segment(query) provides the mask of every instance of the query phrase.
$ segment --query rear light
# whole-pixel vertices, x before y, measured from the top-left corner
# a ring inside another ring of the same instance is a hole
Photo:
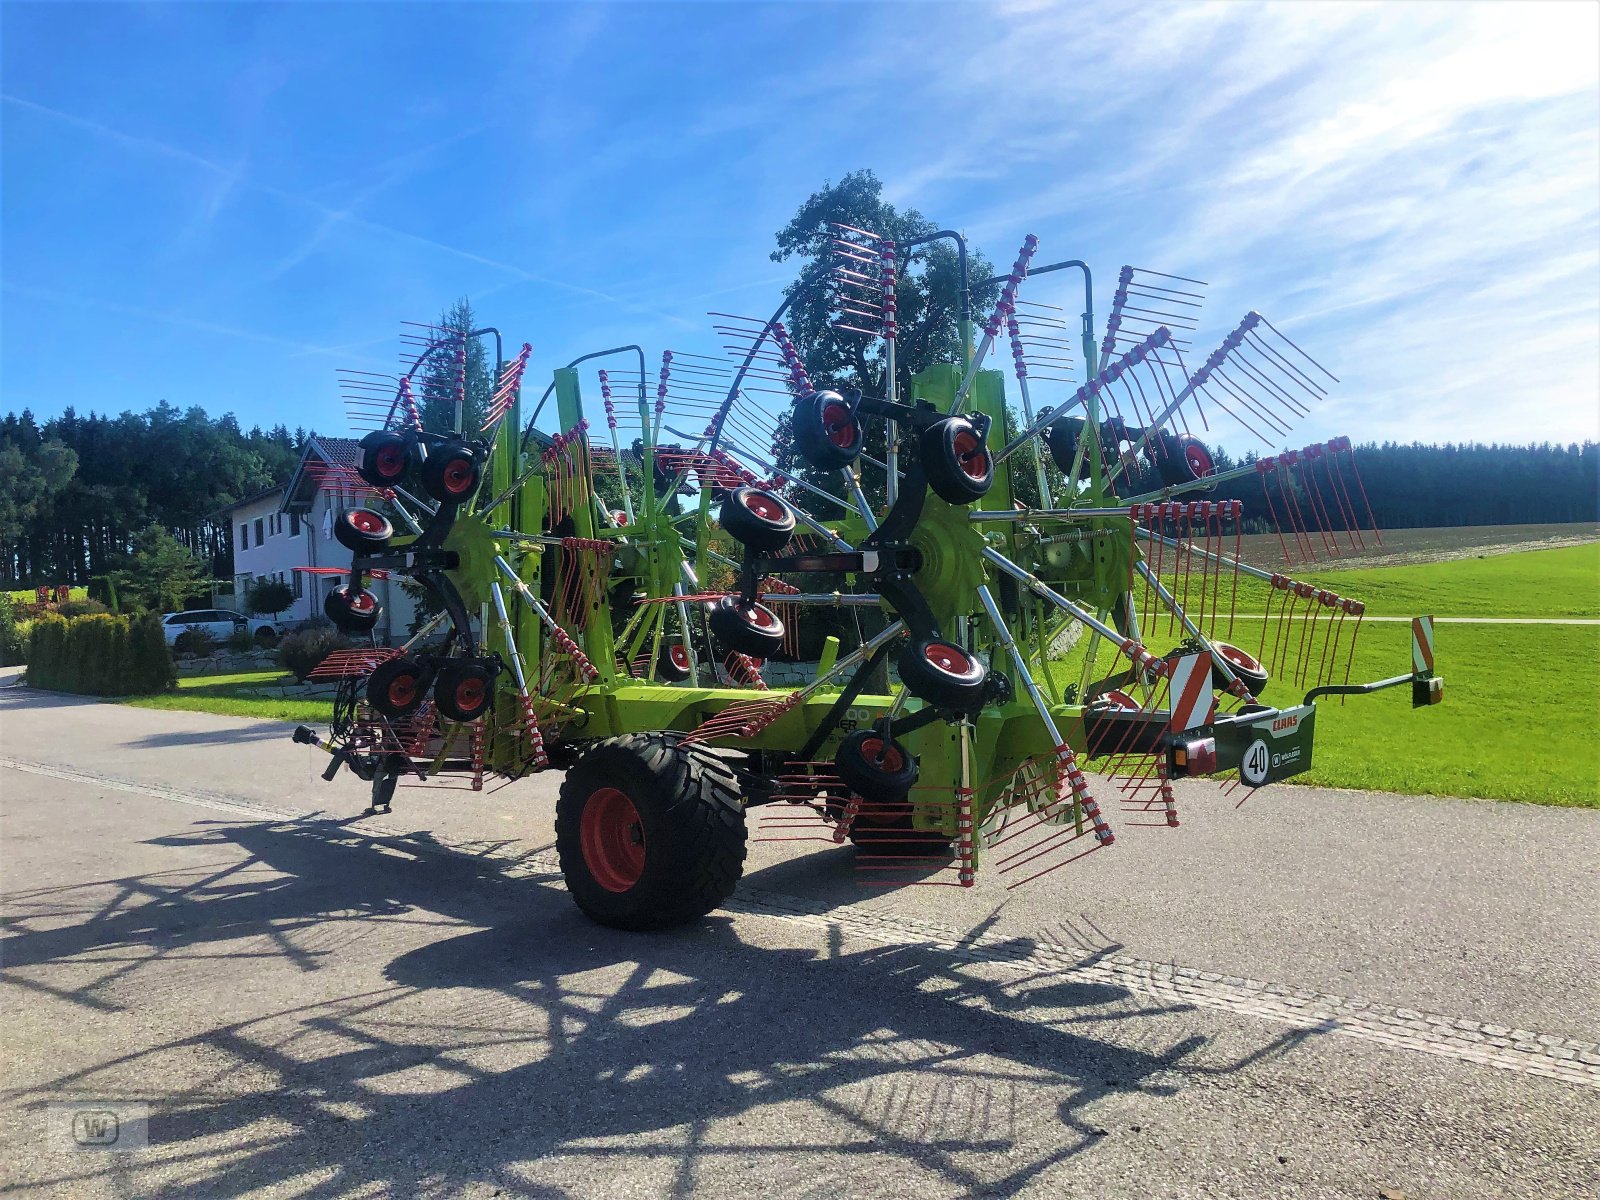
[[[1169,753],[1170,774],[1176,777],[1211,774],[1217,770],[1217,758],[1216,743],[1214,737],[1175,742]]]

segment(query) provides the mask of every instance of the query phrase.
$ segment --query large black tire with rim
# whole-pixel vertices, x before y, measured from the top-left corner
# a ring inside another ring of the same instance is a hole
[[[897,664],[901,680],[911,693],[936,708],[965,712],[975,711],[985,700],[987,669],[982,662],[957,645],[937,639],[920,639],[912,642],[901,652]]]
[[[1253,696],[1259,697],[1270,680],[1270,673],[1256,658],[1240,648],[1221,641],[1213,641],[1211,645],[1215,654],[1223,660],[1234,676],[1248,688]],[[1228,684],[1220,669],[1214,664],[1212,668],[1213,682],[1218,688],[1225,688]]]
[[[381,430],[367,434],[359,443],[357,472],[365,482],[377,488],[388,488],[398,483],[405,474],[411,458],[411,444],[407,438],[393,431]]]
[[[835,767],[841,781],[866,801],[902,800],[916,781],[918,772],[916,760],[898,743],[869,728],[852,732],[841,743],[835,755]]]
[[[353,589],[345,584],[331,590],[324,602],[324,613],[333,624],[346,633],[368,633],[375,627],[382,613],[382,608],[371,591],[363,589]]]
[[[416,710],[426,697],[430,671],[422,661],[408,656],[399,656],[379,664],[368,678],[366,693],[368,704],[385,717],[392,719],[404,718]]]
[[[440,713],[450,719],[462,722],[472,721],[483,715],[493,701],[494,672],[477,662],[459,660],[445,662],[439,669],[434,684],[434,701]]]
[[[1187,434],[1162,431],[1147,446],[1146,456],[1154,467],[1164,486],[1171,487],[1188,485],[1215,473],[1215,463],[1210,451],[1199,439]]]
[[[850,466],[860,455],[864,447],[864,437],[855,407],[836,391],[823,391],[809,394],[796,401],[792,415],[792,427],[796,451],[810,464],[820,469],[836,469]]]
[[[785,630],[783,623],[772,610],[759,603],[745,605],[737,595],[729,595],[718,600],[711,609],[709,621],[711,631],[718,643],[727,649],[758,658],[772,657],[782,649]]]
[[[963,417],[948,417],[933,423],[921,433],[920,444],[922,465],[929,485],[936,495],[952,504],[965,505],[982,498],[993,483],[993,461],[983,435],[971,421]]]
[[[719,512],[720,523],[729,535],[757,554],[771,554],[781,550],[795,533],[796,515],[782,498],[766,490],[750,486],[742,486],[730,491],[724,499]]]
[[[699,919],[728,899],[742,873],[747,840],[739,785],[729,765],[701,746],[686,746],[665,734],[631,734],[594,744],[568,771],[556,805],[556,845],[566,885],[581,910],[598,924],[626,930],[663,930]]]
[[[448,503],[460,503],[466,501],[477,488],[480,475],[480,464],[471,449],[459,443],[446,443],[431,449],[420,470],[420,478],[424,488],[434,499]]]
[[[395,533],[391,522],[379,512],[368,508],[356,508],[343,511],[334,522],[334,534],[337,541],[357,555],[369,555],[378,553],[384,549]]]

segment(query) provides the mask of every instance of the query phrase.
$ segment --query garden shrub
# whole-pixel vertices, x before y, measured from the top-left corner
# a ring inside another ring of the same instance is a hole
[[[176,674],[158,617],[150,613],[134,620],[110,614],[95,614],[69,619],[51,613],[36,620],[29,632],[27,681],[30,686],[81,694],[115,696],[166,691],[175,686]]]
[[[319,625],[285,635],[278,644],[277,661],[279,666],[290,671],[302,682],[332,651],[349,648],[354,644],[331,625]]]

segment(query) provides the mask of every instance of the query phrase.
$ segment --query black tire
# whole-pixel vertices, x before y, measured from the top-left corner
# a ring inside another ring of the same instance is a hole
[[[936,495],[952,504],[965,505],[980,499],[988,492],[993,481],[993,459],[989,452],[984,435],[973,422],[963,417],[948,417],[933,423],[922,432],[919,442],[923,469],[930,487]]]
[[[655,674],[657,679],[667,682],[683,682],[691,677],[689,649],[681,642],[672,642],[663,645],[658,653]]]
[[[433,686],[434,702],[439,712],[449,719],[464,722],[475,720],[488,710],[494,699],[494,672],[477,662],[457,660],[447,662],[439,667]]]
[[[718,642],[727,649],[757,658],[771,657],[782,650],[785,630],[782,620],[766,606],[756,603],[745,607],[737,595],[729,595],[717,600],[711,610],[709,620],[711,632]]]
[[[809,393],[796,402],[792,414],[792,427],[796,450],[809,464],[820,469],[836,469],[850,466],[860,455],[864,447],[864,437],[855,405],[834,390]]]
[[[1259,697],[1270,680],[1270,673],[1256,658],[1240,648],[1221,641],[1214,641],[1210,644],[1217,655],[1225,660],[1233,675],[1249,689],[1253,696]],[[1219,668],[1213,664],[1212,674],[1214,685],[1219,688],[1226,688],[1227,682]]]
[[[916,781],[918,773],[917,762],[902,745],[890,739],[886,741],[876,730],[868,728],[854,731],[841,742],[835,756],[835,766],[841,781],[866,801],[901,801]]]
[[[278,632],[271,627],[261,626],[256,629],[254,636],[257,643],[265,648],[275,645],[278,639]]]
[[[371,592],[364,589],[352,589],[347,585],[342,585],[331,590],[324,602],[324,614],[340,629],[347,633],[368,633],[375,627],[382,614],[382,607]]]
[[[936,708],[964,712],[976,711],[985,701],[987,669],[982,662],[958,646],[938,639],[922,639],[911,642],[901,653],[897,663],[901,680],[911,693]]]
[[[1147,446],[1146,455],[1165,487],[1181,486],[1193,483],[1215,472],[1215,461],[1209,449],[1198,438],[1162,430]]]
[[[367,508],[356,508],[342,511],[336,519],[333,527],[335,538],[346,548],[359,555],[376,554],[385,548],[395,533],[391,522],[378,511]]]
[[[392,719],[404,718],[414,712],[426,698],[431,672],[423,662],[409,656],[399,656],[379,664],[369,677],[366,689],[367,703],[385,717]]]
[[[461,443],[448,442],[430,449],[420,471],[420,480],[425,491],[436,500],[446,503],[462,503],[469,499],[478,487],[481,465],[472,450]]]
[[[1082,418],[1062,417],[1053,422],[1047,427],[1045,436],[1048,449],[1057,467],[1065,474],[1070,474],[1086,422]]]
[[[1193,479],[1197,481],[1216,474],[1215,458],[1208,447],[1198,438],[1186,434],[1179,437],[1180,446],[1188,471]],[[1214,490],[1217,485],[1214,483],[1201,491]]]
[[[391,488],[403,478],[411,460],[411,445],[407,438],[393,431],[381,430],[367,434],[359,443],[357,472],[365,482],[376,488]]]
[[[794,534],[796,523],[795,513],[782,498],[766,490],[749,486],[742,486],[728,492],[719,511],[719,521],[729,535],[757,554],[771,554],[781,550]]]
[[[694,921],[720,906],[735,889],[745,860],[746,834],[740,787],[729,765],[701,746],[686,746],[659,733],[625,735],[594,744],[568,771],[556,805],[556,845],[566,885],[580,909],[598,924],[627,931],[661,930]]]

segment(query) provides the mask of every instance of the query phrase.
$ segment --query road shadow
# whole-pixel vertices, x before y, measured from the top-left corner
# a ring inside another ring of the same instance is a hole
[[[578,914],[541,859],[509,865],[441,852],[422,839],[370,839],[342,820],[286,823],[211,823],[151,844],[214,853],[180,870],[7,895],[10,934],[0,944],[6,979],[92,1011],[162,1003],[162,962],[206,956],[223,988],[228,960],[280,956],[305,974],[296,1002],[0,1095],[23,1106],[159,1080],[168,1055],[203,1048],[210,1070],[204,1087],[159,1104],[151,1167],[214,1154],[203,1170],[183,1169],[159,1188],[169,1198],[233,1195],[297,1178],[302,1196],[449,1193],[487,1182],[509,1196],[564,1196],[520,1173],[535,1159],[592,1160],[596,1172],[654,1166],[671,1176],[658,1194],[690,1196],[701,1176],[752,1159],[858,1161],[848,1178],[797,1177],[796,1194],[848,1195],[855,1170],[910,1169],[947,1194],[1007,1196],[1105,1136],[1086,1110],[1116,1092],[1167,1097],[1193,1075],[1229,1073],[1307,1037],[1291,1032],[1220,1065],[1176,1009],[1067,969],[1011,974],[924,945],[861,944],[839,925],[775,921],[759,926],[765,946],[749,943],[726,915],[662,935],[627,935],[597,927]],[[405,944],[362,989],[320,983],[319,971],[339,965],[378,924]],[[71,987],[41,985],[41,968],[71,964],[70,979],[104,963],[100,977]],[[776,1127],[738,1132],[743,1115],[777,1106],[792,1116]],[[1019,960],[1033,947],[1027,938],[1012,940]]]

